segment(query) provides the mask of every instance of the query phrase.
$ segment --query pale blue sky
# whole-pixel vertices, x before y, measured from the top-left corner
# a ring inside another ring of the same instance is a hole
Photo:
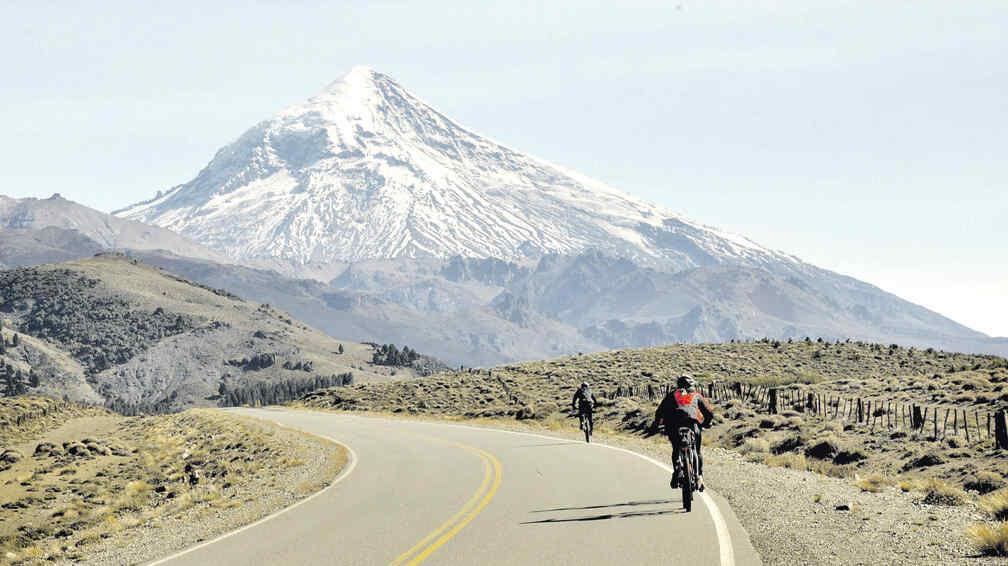
[[[761,5],[702,2],[597,4],[584,2],[512,3],[476,8],[471,2],[421,3],[362,2],[323,8],[304,3],[166,3],[153,8],[139,3],[6,2],[0,27],[0,120],[6,132],[0,139],[0,194],[45,197],[54,192],[103,210],[115,209],[192,178],[218,148],[258,121],[309,96],[359,63],[386,73],[464,125],[515,148],[570,167],[707,223],[740,233],[824,267],[854,275],[990,334],[1008,335],[1008,39],[1008,2],[987,2],[774,2]]]

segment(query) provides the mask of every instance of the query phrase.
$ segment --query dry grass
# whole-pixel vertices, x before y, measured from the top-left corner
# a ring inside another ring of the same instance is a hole
[[[123,418],[107,417],[107,428],[97,432],[86,428],[71,442],[95,448],[77,456],[65,452],[55,456],[27,457],[11,469],[0,473],[0,505],[10,505],[0,508],[0,562],[51,560],[74,562],[88,544],[139,525],[155,525],[170,516],[193,509],[205,509],[215,514],[242,505],[241,485],[266,484],[305,465],[303,457],[289,442],[282,442],[270,426],[249,420],[235,418],[212,411],[195,410],[173,415]],[[307,493],[322,487],[320,482],[307,482],[298,493]],[[75,433],[61,429],[52,434],[67,436]],[[36,442],[27,445],[27,454],[31,455]],[[106,447],[116,446],[115,454]]]
[[[970,540],[982,554],[994,556],[1008,556],[1008,522],[1002,522],[991,524],[980,524],[974,525],[968,528],[966,534]]]
[[[870,474],[870,475],[857,479],[855,483],[862,491],[876,493],[881,492],[886,487],[892,484],[890,480],[880,474]]]
[[[739,451],[744,454],[769,454],[771,447],[769,440],[761,438],[746,438]]]
[[[897,486],[901,491],[905,493],[921,489],[922,485],[922,481],[917,478],[903,478],[897,481]]]
[[[921,483],[920,490],[924,493],[923,502],[930,504],[955,506],[964,504],[968,499],[967,494],[960,488],[940,479],[934,478],[929,478]]]
[[[996,520],[1003,521],[1008,521],[1008,489],[1002,489],[984,496],[980,498],[979,505],[982,510]]]
[[[784,454],[767,456],[763,461],[766,465],[774,467],[782,467],[791,469],[804,471],[809,469],[807,458],[802,454],[786,453]]]

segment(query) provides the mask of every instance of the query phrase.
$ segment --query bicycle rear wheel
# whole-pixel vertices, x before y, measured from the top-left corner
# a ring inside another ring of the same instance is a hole
[[[685,460],[680,479],[680,485],[681,489],[683,506],[686,512],[691,512],[693,495],[693,473],[691,459],[688,455],[684,460]]]

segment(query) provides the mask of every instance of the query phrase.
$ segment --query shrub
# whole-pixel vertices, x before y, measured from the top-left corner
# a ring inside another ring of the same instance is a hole
[[[1008,488],[993,492],[979,499],[979,504],[982,509],[993,518],[997,520],[1004,521],[1008,520]]]
[[[761,418],[759,422],[759,427],[763,429],[771,429],[780,427],[786,424],[787,420],[783,417],[778,415],[769,415]]]
[[[545,401],[535,405],[534,410],[535,418],[541,420],[552,414],[560,411],[560,408],[555,402]]]
[[[919,480],[912,478],[905,478],[898,481],[897,485],[902,492],[906,493],[920,488],[920,484]]]
[[[943,480],[933,478],[927,480],[922,484],[921,488],[924,494],[923,502],[935,505],[961,505],[966,501],[967,497],[963,490]]]
[[[803,454],[786,453],[786,454],[768,456],[764,461],[765,465],[776,467],[782,467],[797,470],[804,471],[808,470],[808,462]]]
[[[839,451],[834,458],[834,462],[839,465],[844,465],[853,463],[864,460],[868,458],[867,454],[859,448],[846,448]]]
[[[965,482],[964,487],[969,490],[974,490],[981,494],[985,494],[990,493],[1005,487],[1005,482],[1003,477],[999,474],[995,472],[985,471],[979,471],[974,478]]]
[[[945,460],[938,454],[930,453],[921,456],[918,458],[908,461],[903,467],[903,471],[939,465],[945,463]]]
[[[767,439],[759,438],[746,438],[740,450],[743,454],[756,453],[768,453],[770,450],[770,443]]]
[[[967,536],[980,552],[986,555],[1001,556],[1008,556],[1008,523],[1003,522],[995,524],[979,524],[970,526],[966,532]]]
[[[526,405],[519,409],[516,413],[516,419],[521,420],[533,419],[536,416],[533,407]]]
[[[823,460],[831,459],[837,456],[839,452],[839,449],[834,439],[826,438],[818,441],[814,444],[805,450],[805,455],[812,458]]]
[[[890,483],[887,479],[879,474],[872,474],[857,480],[856,484],[862,491],[876,493],[880,492],[884,487]]]
[[[797,434],[793,434],[779,441],[773,445],[771,451],[775,454],[781,454],[793,451],[799,448],[804,444],[804,440],[802,436]]]

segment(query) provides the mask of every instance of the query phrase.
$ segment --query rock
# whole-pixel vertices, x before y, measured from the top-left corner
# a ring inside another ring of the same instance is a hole
[[[847,504],[839,504],[835,506],[835,510],[838,511],[850,511],[850,506]]]

